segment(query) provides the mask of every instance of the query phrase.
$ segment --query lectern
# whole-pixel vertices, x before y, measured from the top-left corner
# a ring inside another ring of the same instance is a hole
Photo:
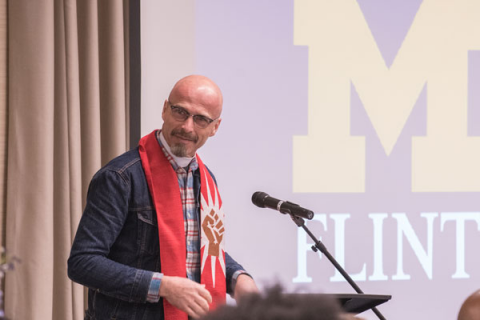
[[[286,296],[307,297],[309,298],[309,301],[321,300],[327,297],[331,299],[336,300],[344,311],[350,313],[358,314],[373,308],[391,299],[390,295],[362,294],[338,294],[316,293],[287,293]]]
[[[365,311],[373,308],[391,299],[390,295],[361,294],[328,294],[340,302],[343,310],[350,313],[361,313]]]

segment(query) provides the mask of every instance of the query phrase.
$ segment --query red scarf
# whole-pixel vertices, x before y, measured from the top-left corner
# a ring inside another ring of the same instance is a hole
[[[183,210],[177,177],[175,172],[156,139],[156,130],[140,140],[139,151],[150,193],[156,211],[159,234],[161,271],[166,276],[186,277],[186,248]],[[201,178],[201,204],[200,215],[201,223],[200,227],[201,231],[201,282],[211,294],[213,299],[210,309],[225,302],[226,298],[225,255],[223,236],[224,230],[222,203],[216,184],[198,155],[197,159]],[[164,304],[164,314],[166,320],[188,319],[187,314],[171,305],[167,300],[163,298]]]

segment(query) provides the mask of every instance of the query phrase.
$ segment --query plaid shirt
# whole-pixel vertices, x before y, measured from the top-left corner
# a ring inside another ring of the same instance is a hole
[[[200,247],[199,224],[200,205],[195,198],[193,186],[193,171],[198,170],[198,163],[194,156],[187,169],[179,166],[164,146],[160,138],[160,130],[157,133],[157,139],[165,155],[175,171],[176,172],[180,191],[183,210],[186,242],[186,269],[188,278],[196,282],[200,283]],[[147,302],[156,302],[160,299],[159,290],[162,274],[155,273],[151,282],[147,298]]]

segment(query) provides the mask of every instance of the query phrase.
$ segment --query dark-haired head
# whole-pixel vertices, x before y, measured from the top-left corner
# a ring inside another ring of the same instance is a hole
[[[227,319],[232,320],[339,320],[343,319],[341,308],[336,300],[328,296],[304,294],[284,294],[281,287],[278,285],[267,290],[265,294],[251,294],[244,297],[235,305],[225,305],[220,307],[206,315],[202,320],[223,320]]]

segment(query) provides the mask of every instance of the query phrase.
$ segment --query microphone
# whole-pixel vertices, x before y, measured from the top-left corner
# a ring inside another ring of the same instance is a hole
[[[304,218],[310,220],[312,219],[314,215],[313,211],[303,208],[296,204],[286,201],[276,199],[263,192],[255,192],[252,196],[252,200],[253,204],[261,208],[268,208],[276,210],[284,214],[289,214],[298,217]]]

